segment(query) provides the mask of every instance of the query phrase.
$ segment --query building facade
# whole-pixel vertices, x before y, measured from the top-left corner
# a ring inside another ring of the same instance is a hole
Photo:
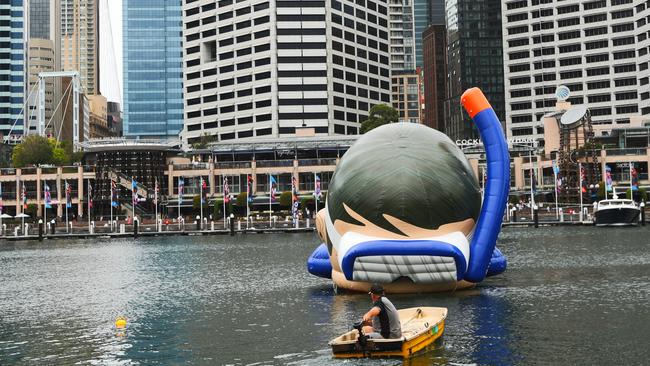
[[[23,111],[26,92],[26,53],[26,24],[28,20],[23,0],[0,2],[0,40],[0,53],[4,56],[0,57],[0,133],[6,138],[12,139],[11,135],[18,136],[23,135],[24,115]]]
[[[293,136],[297,127],[307,126],[314,129],[315,135],[358,134],[360,122],[366,119],[370,108],[377,103],[390,104],[390,78],[388,48],[388,10],[386,1],[370,1],[353,3],[349,1],[279,2],[247,1],[218,1],[200,0],[184,3],[184,32],[185,127],[182,134],[184,143],[194,143],[206,134],[214,140],[223,141],[243,138]]]
[[[28,44],[29,53],[28,78],[28,90],[32,92],[27,97],[28,102],[27,115],[28,124],[30,131],[36,131],[38,123],[38,93],[39,73],[55,71],[55,61],[56,57],[53,41],[48,39],[30,38]],[[57,91],[55,86],[60,84],[56,78],[45,78],[45,121],[46,125],[52,118],[53,111],[58,101],[54,97],[60,95]]]
[[[32,90],[33,86],[38,82],[38,74],[42,72],[61,71],[61,32],[60,19],[61,13],[60,0],[30,0],[29,5],[29,34],[28,47],[29,51],[28,74],[28,91]],[[62,114],[62,108],[56,109],[56,106],[60,100],[62,92],[60,78],[47,78],[46,83],[45,98],[45,117],[46,125],[51,119],[60,121]],[[38,100],[38,89],[34,89],[28,97],[29,124],[31,131],[36,129],[38,116],[36,112]]]
[[[124,0],[123,5],[123,43],[124,119],[123,128],[124,136],[132,137],[169,138],[177,139],[183,124],[182,35],[182,21],[181,0],[140,1],[136,0]]]
[[[83,92],[88,95],[99,94],[99,7],[98,0],[61,0],[61,54],[63,71],[79,71]]]
[[[572,91],[568,100],[572,105],[586,105],[590,110],[592,122],[603,133],[630,125],[630,120],[650,113],[649,61],[650,57],[650,4],[646,1],[595,1],[587,2],[571,0],[562,2],[540,1],[508,1],[503,7],[504,60],[505,86],[506,118],[508,136],[540,138],[545,134],[541,122],[544,115],[554,110],[556,103],[555,91],[558,86],[565,85]]]
[[[469,117],[460,104],[460,98],[463,92],[471,87],[479,87],[487,97],[500,120],[505,121],[501,17],[501,0],[446,0],[447,49],[448,65],[447,99],[445,105],[445,133],[454,140],[459,139],[478,138],[478,133]]]
[[[444,24],[430,25],[423,34],[423,43],[424,65],[423,73],[424,77],[424,98],[425,104],[423,122],[427,126],[444,132],[445,121],[444,108],[447,78],[446,55],[446,29]]]
[[[391,91],[392,106],[399,112],[399,122],[421,123],[423,115],[421,107],[424,96],[422,93],[422,81],[421,74],[418,69],[411,72],[394,73],[391,77],[392,82]]]

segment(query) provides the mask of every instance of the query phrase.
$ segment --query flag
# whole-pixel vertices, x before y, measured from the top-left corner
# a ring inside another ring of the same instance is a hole
[[[315,190],[314,192],[315,198],[318,202],[322,196],[321,189],[321,182],[319,176],[316,175],[315,178]]]
[[[581,192],[583,193],[587,193],[587,188],[588,186],[586,178],[586,173],[584,168],[585,167],[581,165],[580,168],[581,186]]]
[[[157,179],[155,180],[154,195],[154,204],[157,205],[158,203],[159,186],[158,183]]]
[[[299,202],[297,192],[297,185],[295,176],[293,177],[292,178],[292,186],[291,190],[292,192],[292,215],[295,220],[297,218]]]
[[[183,177],[179,177],[178,190],[178,196],[179,204],[183,202],[184,188],[184,181]]]
[[[270,197],[272,201],[276,201],[276,196],[275,198],[277,187],[277,182],[273,176],[271,174],[270,176]]]
[[[50,187],[48,186],[46,182],[44,182],[44,199],[45,207],[46,209],[51,208],[51,196]]]
[[[66,179],[65,184],[66,202],[66,206],[67,208],[71,208],[72,207],[71,192],[72,194],[71,187],[71,186]]]
[[[249,175],[247,177],[247,200],[248,202],[252,202],[253,200],[252,177],[253,176]]]
[[[88,195],[89,209],[91,209],[93,208],[92,191],[92,186],[89,180],[88,185]]]
[[[606,176],[605,187],[606,191],[611,191],[612,189],[612,185],[611,168],[608,166],[606,166]]]
[[[22,195],[21,193],[23,205],[23,209],[27,209],[27,197],[26,188],[24,183],[23,181],[22,190]]]
[[[116,183],[114,180],[111,180],[111,205],[114,207],[118,207],[119,205],[119,200],[117,188]]]
[[[632,188],[630,189],[634,190],[638,190],[639,181],[638,183],[638,174],[636,168],[632,166],[631,173]]]
[[[132,205],[135,210],[135,207],[138,203],[139,201],[137,191],[137,182],[132,176]]]
[[[230,199],[230,194],[229,190],[228,181],[226,177],[224,175],[223,182],[223,191],[224,203],[228,203]]]
[[[531,166],[530,170],[531,186],[531,190],[533,193],[537,193],[537,184],[536,177],[534,171]]]
[[[201,177],[200,176],[201,192],[201,201],[202,203],[206,203],[207,193],[206,194],[207,186],[207,182]]]
[[[558,193],[561,191],[562,179],[560,176],[560,169],[555,160],[552,161],[553,171],[555,176],[556,192]]]

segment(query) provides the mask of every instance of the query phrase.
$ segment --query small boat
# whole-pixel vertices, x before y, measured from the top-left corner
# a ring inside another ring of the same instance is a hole
[[[407,358],[431,344],[443,335],[447,313],[447,308],[433,307],[417,307],[398,310],[402,329],[402,337],[397,339],[370,339],[362,333],[362,323],[355,323],[354,328],[329,342],[335,358],[395,357]]]
[[[615,226],[638,225],[639,221],[640,209],[638,205],[631,199],[607,199],[596,202],[594,209],[595,226]]]

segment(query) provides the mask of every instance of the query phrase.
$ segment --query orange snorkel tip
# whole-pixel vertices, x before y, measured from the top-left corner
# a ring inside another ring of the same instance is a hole
[[[492,108],[490,104],[485,96],[479,88],[475,87],[467,90],[462,94],[461,99],[461,103],[472,119],[477,114],[485,109]]]

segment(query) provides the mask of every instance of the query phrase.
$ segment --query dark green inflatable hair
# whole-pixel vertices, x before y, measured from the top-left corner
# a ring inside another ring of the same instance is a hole
[[[403,234],[382,217],[387,214],[424,229],[437,229],[441,225],[470,218],[477,220],[480,209],[481,201],[478,183],[467,160],[459,148],[443,133],[420,124],[406,123],[395,123],[379,127],[362,136],[347,152],[340,161],[330,183],[327,198],[327,207],[331,221],[342,220],[349,223],[358,224],[343,208],[344,203],[369,221],[382,228],[399,234]]]

